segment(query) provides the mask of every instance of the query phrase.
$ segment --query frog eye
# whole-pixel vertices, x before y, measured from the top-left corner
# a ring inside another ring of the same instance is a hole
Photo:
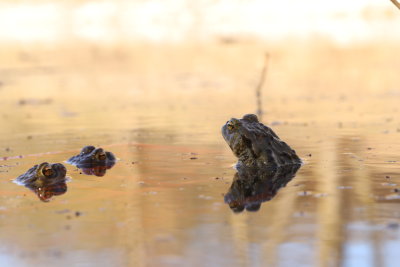
[[[233,130],[234,129],[234,125],[230,120],[227,124],[228,131],[229,130]]]
[[[96,148],[93,146],[86,146],[81,150],[81,154],[88,154],[94,150]]]
[[[102,154],[98,154],[98,159],[101,160],[105,160],[106,158],[106,157],[105,153],[100,153]]]
[[[45,177],[49,177],[48,178],[53,176],[54,174],[54,170],[49,166],[47,166],[43,168],[42,171],[42,172]]]

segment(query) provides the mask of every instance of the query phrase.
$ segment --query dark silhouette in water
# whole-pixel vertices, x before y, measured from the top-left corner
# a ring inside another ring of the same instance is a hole
[[[25,173],[16,178],[15,181],[18,184],[23,185],[33,191],[38,196],[41,201],[47,202],[54,196],[61,195],[67,192],[67,187],[66,183],[67,179],[66,174],[66,169],[63,164],[58,163],[52,164],[46,162],[42,163],[31,168]]]
[[[74,156],[67,160],[67,163],[74,165],[81,169],[84,174],[91,175],[99,176],[100,177],[105,175],[106,171],[114,166],[116,162],[116,158],[112,152],[105,151],[101,148],[96,148],[93,146],[85,146],[78,155]]]
[[[222,135],[234,154],[238,159],[238,164],[244,165],[251,168],[262,168],[266,166],[275,167],[297,164],[301,164],[302,162],[293,149],[278,137],[272,129],[260,123],[256,115],[252,114],[247,114],[241,119],[231,118],[222,128]]]
[[[293,179],[301,165],[299,164],[286,165],[288,166],[276,167],[252,168],[241,165],[237,166],[237,172],[229,189],[224,198],[225,201],[234,212],[238,213],[244,210],[255,212],[259,210],[263,202],[270,201],[277,193],[279,189],[283,187]]]
[[[245,209],[248,211],[259,211],[262,202],[271,200],[277,193],[280,188],[285,186],[294,177],[302,162],[293,149],[278,137],[272,129],[260,123],[257,116],[253,114],[247,114],[241,119],[231,118],[222,128],[222,135],[234,154],[238,159],[238,163],[236,164],[237,172],[234,177],[232,184],[228,192],[225,196],[225,201],[234,212],[241,212]]]
[[[81,164],[75,165],[80,169],[81,169],[84,174],[89,175],[94,175],[100,177],[104,176],[105,175],[107,170],[112,168],[114,166],[115,162],[111,163],[113,164],[110,163],[110,165],[94,165],[90,166],[86,165],[79,165]]]

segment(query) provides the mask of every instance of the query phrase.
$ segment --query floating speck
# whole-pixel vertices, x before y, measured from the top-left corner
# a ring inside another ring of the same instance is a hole
[[[297,193],[299,194],[297,195],[302,196],[308,196],[312,195],[312,192],[310,191],[302,191]]]
[[[395,186],[398,184],[392,183],[382,183],[383,186]]]
[[[388,223],[387,226],[388,229],[395,230],[399,228],[399,224],[395,222],[390,222],[392,223]]]
[[[339,186],[336,188],[341,189],[351,189],[354,187],[350,186]]]
[[[201,194],[202,195],[198,195],[198,198],[208,200],[212,199],[214,198],[210,196],[206,196]]]

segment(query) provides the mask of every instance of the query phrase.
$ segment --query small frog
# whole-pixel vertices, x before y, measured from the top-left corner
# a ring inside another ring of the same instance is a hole
[[[31,168],[25,173],[16,178],[15,181],[18,184],[23,185],[31,190],[36,193],[40,200],[45,202],[49,201],[52,196],[64,194],[67,190],[67,186],[66,183],[67,179],[66,174],[66,169],[63,164],[57,163],[51,164],[47,162],[42,163]]]
[[[112,168],[116,162],[116,158],[112,152],[105,151],[101,148],[96,148],[93,146],[84,146],[79,154],[72,157],[65,162],[76,166],[81,169],[85,174],[89,175],[104,176],[106,170]]]

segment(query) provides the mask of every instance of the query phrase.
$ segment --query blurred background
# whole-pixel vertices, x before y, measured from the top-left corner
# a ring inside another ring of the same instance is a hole
[[[57,265],[116,266],[397,266],[397,251],[400,244],[399,183],[400,109],[400,10],[389,0],[348,1],[174,0],[95,1],[75,0],[45,1],[3,0],[0,4],[0,251],[0,265],[9,266]],[[261,121],[270,126],[291,146],[306,163],[291,182],[257,212],[234,214],[224,202],[223,196],[228,190],[235,172],[231,166],[236,160],[220,134],[220,128],[228,119],[257,111],[261,102]],[[66,193],[45,204],[26,188],[12,183],[13,179],[41,161],[63,162],[86,145],[100,146],[115,153],[119,160],[104,178],[86,176],[73,166],[67,166],[71,179]],[[257,88],[262,93],[257,100]]]
[[[298,96],[309,99],[333,94],[341,98],[399,94],[397,70],[400,64],[396,54],[400,37],[399,10],[389,1],[361,1],[324,3],[316,1],[214,1],[210,0],[192,1],[169,0],[165,1],[54,1],[3,1],[0,5],[0,98],[3,113],[1,134],[19,134],[22,122],[25,131],[32,129],[38,135],[44,121],[64,119],[68,121],[57,124],[58,131],[67,130],[74,125],[107,123],[129,128],[146,106],[144,117],[170,124],[171,108],[179,113],[181,123],[175,127],[184,127],[193,123],[192,111],[197,118],[204,117],[211,105],[213,115],[223,117],[236,115],[225,111],[235,107],[238,114],[255,112],[255,89],[262,81],[262,106],[275,105],[278,97],[286,97],[285,102]],[[323,104],[319,113],[311,116],[332,116],[332,109]],[[133,116],[121,116],[120,112],[102,112],[108,109],[116,110],[124,108],[130,110],[124,112]],[[307,107],[301,107],[303,114],[310,116],[314,109],[307,111]],[[265,80],[261,78],[261,69],[268,68]],[[286,105],[279,112],[289,112]],[[93,120],[97,116],[104,116],[103,120]],[[265,54],[269,54],[269,61],[265,61]],[[384,105],[372,108],[385,109]],[[16,109],[23,112],[17,116]],[[188,108],[190,112],[179,111]],[[20,115],[28,119],[22,121]]]

